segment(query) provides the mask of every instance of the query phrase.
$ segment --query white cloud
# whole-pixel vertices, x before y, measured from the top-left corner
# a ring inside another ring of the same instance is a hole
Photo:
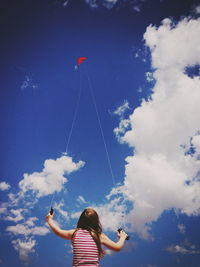
[[[79,211],[71,213],[70,217],[73,219],[75,219],[79,218],[82,212],[83,211]]]
[[[30,261],[29,256],[30,253],[34,253],[35,252],[34,248],[36,244],[36,240],[34,240],[31,238],[24,240],[20,239],[14,240],[12,242],[14,249],[19,252],[19,256],[20,260],[24,262],[25,265],[28,265]]]
[[[29,217],[27,220],[22,223],[19,223],[15,225],[7,226],[6,231],[12,234],[17,235],[24,235],[25,237],[29,236],[40,235],[38,236],[43,236],[49,233],[49,228],[48,228],[45,226],[39,226],[35,225],[35,222],[38,221],[38,218],[34,217]],[[20,208],[20,213],[19,215],[17,211],[13,211],[11,212],[18,215],[16,216],[21,216],[21,210]],[[15,222],[17,221],[16,219]]]
[[[171,245],[166,248],[167,251],[171,253],[189,254],[193,255],[194,254],[200,254],[200,250],[197,250],[195,246],[195,245],[190,244],[190,242],[186,240],[186,241],[179,245]]]
[[[133,5],[133,9],[138,12],[142,11],[141,10],[140,6],[139,5],[135,5],[134,7]]]
[[[111,9],[117,6],[117,3],[125,2],[123,3],[131,7],[134,11],[139,12],[141,11],[141,7],[145,0],[125,0],[121,1],[117,0],[104,0],[100,1],[94,0],[85,0],[86,4],[88,4],[90,8],[95,9],[101,6],[102,6],[108,9]]]
[[[55,210],[56,210],[61,213],[61,214],[68,222],[69,218],[68,212],[60,208],[64,206],[64,200],[62,200],[59,204],[55,203]]]
[[[125,228],[124,221],[124,212],[126,209],[124,204],[120,203],[120,198],[116,198],[112,200],[111,200],[107,203],[103,205],[95,206],[92,207],[97,211],[97,212],[100,218],[101,223],[104,230],[107,231],[111,231],[116,232],[119,227]]]
[[[3,182],[0,183],[0,191],[5,191],[9,189],[10,187],[11,186],[7,183],[3,181]]]
[[[135,58],[138,58],[139,57],[139,53],[137,51],[135,54]]]
[[[25,235],[23,236],[36,235],[43,236],[49,233],[49,229],[47,227],[43,226],[36,226],[34,225],[33,227],[25,223],[21,223],[23,224],[17,224],[13,226],[8,226],[6,229],[6,231],[11,233],[15,235]]]
[[[46,195],[53,194],[55,191],[60,192],[63,186],[63,184],[67,182],[67,178],[64,177],[65,174],[69,174],[72,172],[76,171],[80,168],[84,166],[84,162],[80,160],[77,164],[73,162],[71,157],[67,156],[61,156],[61,157],[56,159],[56,160],[51,159],[45,160],[44,165],[42,172],[35,172],[31,174],[24,174],[24,178],[19,182],[19,186],[22,192],[24,193],[30,190],[37,193],[37,197],[48,196]]]
[[[196,14],[200,14],[200,5],[198,5],[195,10],[196,12]]]
[[[122,136],[130,126],[130,121],[127,119],[123,119],[125,120],[121,120],[119,126],[114,129],[114,132],[119,142],[121,143],[121,138]]]
[[[192,139],[192,144],[195,149],[195,151],[198,157],[200,153],[200,134],[196,134]]]
[[[8,213],[7,212],[7,208],[5,207],[0,207],[0,214]]]
[[[27,88],[31,88],[34,89],[38,88],[38,85],[34,83],[33,83],[32,79],[33,78],[28,75],[26,75],[24,80],[22,84],[21,85],[21,89],[23,90]]]
[[[120,116],[122,118],[123,117],[126,110],[130,109],[129,104],[127,100],[124,100],[124,103],[116,109],[113,113],[114,114]]]
[[[103,0],[103,6],[107,8],[107,9],[111,9],[117,4],[118,0]]]
[[[77,199],[77,201],[81,204],[85,204],[86,202],[86,201],[83,196],[79,195]]]
[[[130,110],[129,104],[127,100],[125,100],[123,104],[116,109],[113,113],[114,114],[119,116],[120,118],[120,122],[119,126],[114,129],[114,132],[119,142],[121,142],[121,137],[126,131],[129,127],[130,126],[130,122],[129,119],[124,119],[124,115],[127,110]]]
[[[92,8],[98,8],[97,0],[85,0],[86,3]]]
[[[181,234],[185,234],[185,225],[181,224],[177,224],[179,225],[177,226],[179,230],[179,231]]]
[[[70,0],[67,0],[63,2],[63,6],[66,7],[68,5],[69,1]]]
[[[116,4],[118,1],[119,0],[103,0],[101,4],[103,4],[101,5],[108,9],[112,9]],[[100,7],[99,6],[99,4],[97,2],[99,1],[95,0],[85,0],[85,1],[92,9]]]
[[[185,18],[178,23],[178,25],[174,25],[173,21],[167,18],[162,21],[162,25],[158,28],[154,26],[150,25],[147,29],[144,35],[144,38],[147,46],[150,48],[152,57],[152,66],[160,71],[164,72],[163,68],[164,69],[169,70],[175,69],[175,72],[173,76],[173,80],[179,78],[175,76],[179,74],[178,71],[183,71],[186,66],[193,66],[199,63],[200,57],[199,37],[199,33],[200,29],[199,22],[200,19],[189,19]],[[166,76],[162,78],[168,78],[167,74]],[[161,75],[160,72],[157,74]]]
[[[34,224],[35,226],[34,221],[37,221],[39,219],[35,217],[29,217],[31,218],[27,218],[29,219],[24,223],[30,227],[34,226]]]
[[[22,220],[25,218],[22,216],[22,212],[25,210],[21,209],[16,209],[18,210],[11,209],[10,211],[10,215],[9,215],[5,217],[4,216],[4,220],[12,221],[17,222]]]
[[[109,256],[113,254],[113,251],[109,249],[105,249],[105,251],[106,255],[110,255]]]
[[[183,19],[175,25],[171,20],[167,18],[162,23],[160,27],[150,25],[147,29],[144,35],[145,43],[150,49],[152,57],[152,67],[156,69],[154,73],[155,83],[152,96],[147,101],[143,99],[142,104],[129,116],[130,130],[120,126],[118,131],[122,133],[126,129],[124,135],[120,137],[120,141],[128,144],[133,150],[134,154],[126,158],[125,175],[124,185],[121,189],[126,199],[132,201],[134,207],[126,217],[126,222],[130,224],[130,230],[138,232],[143,238],[148,238],[152,221],[156,221],[163,211],[174,208],[177,212],[184,213],[188,215],[196,215],[200,213],[200,182],[197,176],[200,169],[199,153],[200,149],[199,133],[200,107],[199,103],[200,97],[200,81],[199,77],[190,78],[185,72],[186,67],[200,64],[200,19]],[[191,146],[191,142],[195,151],[192,155],[186,153]]]
[[[151,72],[146,72],[145,77],[146,75],[146,79],[149,83],[150,82],[154,81],[153,73]]]

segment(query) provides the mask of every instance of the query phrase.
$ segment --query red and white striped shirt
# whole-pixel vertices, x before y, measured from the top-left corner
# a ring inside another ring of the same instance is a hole
[[[97,246],[89,231],[88,231],[84,229],[81,229],[76,232],[72,242],[73,248],[73,267],[82,266],[87,267],[85,266],[92,267],[99,267],[99,255]]]

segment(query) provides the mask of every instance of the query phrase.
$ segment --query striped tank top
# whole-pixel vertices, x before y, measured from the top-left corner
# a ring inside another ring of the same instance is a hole
[[[85,229],[81,229],[76,232],[72,242],[73,250],[73,267],[82,266],[87,267],[85,266],[92,267],[99,267],[99,260],[98,249],[96,244],[90,233],[86,230]]]

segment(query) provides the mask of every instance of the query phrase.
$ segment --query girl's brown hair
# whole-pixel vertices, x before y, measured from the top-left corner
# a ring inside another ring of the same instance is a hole
[[[100,239],[100,235],[102,232],[102,227],[100,222],[99,217],[97,213],[94,209],[90,208],[86,208],[82,213],[78,221],[76,229],[72,236],[72,241],[75,234],[79,229],[85,229],[89,231],[95,242],[97,246],[99,254],[99,257],[103,257],[105,253],[101,245]]]

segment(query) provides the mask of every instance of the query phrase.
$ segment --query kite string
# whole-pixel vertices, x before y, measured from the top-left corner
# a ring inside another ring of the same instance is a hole
[[[90,91],[92,98],[96,113],[100,129],[104,145],[108,162],[109,167],[113,183],[114,187],[116,187],[116,182],[114,176],[114,175],[111,163],[110,158],[107,147],[103,131],[99,114],[95,97],[93,88],[89,74],[86,68],[84,68],[88,81],[89,85]],[[121,214],[122,220],[123,228],[125,228],[125,223],[124,212],[122,212],[122,216]]]
[[[82,92],[82,78],[81,69],[79,69],[80,76],[79,91],[77,100],[75,109],[73,117],[72,123],[69,134],[67,141],[66,149],[64,153],[65,154],[67,154],[69,145],[71,138],[73,130],[77,115],[80,103],[80,100]],[[55,192],[54,192],[51,200],[51,204],[50,207],[52,207],[53,201],[55,196]]]
[[[69,152],[68,151],[68,149],[71,138],[73,130],[77,115],[79,107],[80,101],[82,90],[82,86],[81,79],[82,81],[81,69],[79,68],[80,77],[79,92],[77,101],[75,110],[72,123],[70,131],[67,142],[66,150],[65,153]]]
[[[100,129],[104,145],[107,158],[110,171],[114,187],[116,187],[116,182],[114,176],[112,167],[108,151],[104,135],[103,130],[101,123],[101,122],[97,106],[95,97],[93,88],[90,77],[89,76],[88,72],[85,67],[84,69],[88,80],[88,82],[90,90],[90,91],[92,98],[96,113]]]

